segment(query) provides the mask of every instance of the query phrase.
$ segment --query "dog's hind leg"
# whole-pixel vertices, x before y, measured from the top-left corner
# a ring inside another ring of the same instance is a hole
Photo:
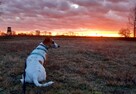
[[[25,82],[27,82],[32,83],[33,81],[32,82],[31,77],[30,79],[27,73],[26,72]],[[20,79],[20,80],[23,85],[24,81],[24,76],[22,74],[22,79]]]
[[[43,85],[41,84],[40,84],[38,79],[39,73],[39,71],[38,71],[34,73],[33,76],[33,81],[36,86],[41,87]]]
[[[33,73],[33,81],[36,86],[41,87],[46,87],[51,85],[55,82],[51,81],[47,82],[43,84],[40,84],[39,81],[43,81],[42,80],[37,78],[39,77],[40,73],[40,71],[37,71],[37,73],[36,71],[34,75]],[[45,80],[47,78],[45,77],[44,78],[43,80]],[[43,76],[47,76],[45,75]],[[46,72],[45,71],[45,73],[46,73]],[[41,77],[42,76],[40,76],[40,77]],[[38,75],[38,74],[39,74],[39,75]]]
[[[33,79],[34,84],[39,87],[43,86],[42,85],[42,84],[39,83],[37,79]]]
[[[47,82],[48,83],[40,84],[37,79],[34,79],[34,84],[39,87],[46,87],[51,85],[55,82],[51,81]]]

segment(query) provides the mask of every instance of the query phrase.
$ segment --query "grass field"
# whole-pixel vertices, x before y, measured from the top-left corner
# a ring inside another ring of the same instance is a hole
[[[56,43],[58,43],[61,47],[58,49],[49,49],[48,56],[47,64],[45,67],[47,72],[48,78],[47,76],[47,81],[51,80],[55,81],[54,85],[49,87],[40,88],[36,87],[32,84],[27,84],[27,91],[26,89],[27,94],[136,94],[136,41],[128,41],[115,39],[101,38],[55,38]],[[44,38],[42,37],[29,37],[15,37],[17,38],[5,39],[1,38],[0,41],[0,94],[22,94],[22,85],[20,82],[21,75],[23,72],[25,59],[29,54]]]

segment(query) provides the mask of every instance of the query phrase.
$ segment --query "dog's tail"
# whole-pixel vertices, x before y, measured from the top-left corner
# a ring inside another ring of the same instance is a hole
[[[34,81],[34,84],[39,87],[46,87],[51,85],[55,82],[51,81],[47,82],[43,84],[40,84],[37,80],[36,78]]]

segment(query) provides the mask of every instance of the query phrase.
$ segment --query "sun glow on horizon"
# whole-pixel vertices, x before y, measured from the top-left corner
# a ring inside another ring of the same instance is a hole
[[[40,33],[38,34],[36,32],[36,30],[28,31],[17,31],[13,33],[16,35],[38,35],[44,36],[44,35],[59,36],[83,36],[98,37],[120,37],[120,34],[119,36],[118,31],[108,31],[98,30],[84,29],[72,29],[68,30],[67,29],[63,30],[58,30],[48,31],[44,32],[46,31],[41,31],[39,30]]]
[[[101,37],[119,37],[121,36],[117,33],[119,32],[114,31],[110,31],[96,30],[88,30],[84,32],[81,32],[81,36],[88,36]]]

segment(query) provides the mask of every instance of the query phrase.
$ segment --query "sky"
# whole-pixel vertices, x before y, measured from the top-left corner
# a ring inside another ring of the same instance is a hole
[[[18,32],[31,32],[36,30],[40,30],[41,32],[48,31],[54,33],[54,34],[68,32],[75,32],[79,33],[83,35],[108,36],[118,36],[118,31],[122,28],[123,28],[127,27],[128,21],[128,17],[132,8],[136,3],[136,0],[0,0],[2,3],[0,6],[0,31],[2,31],[6,32],[6,30],[8,26],[12,27],[12,30]]]

